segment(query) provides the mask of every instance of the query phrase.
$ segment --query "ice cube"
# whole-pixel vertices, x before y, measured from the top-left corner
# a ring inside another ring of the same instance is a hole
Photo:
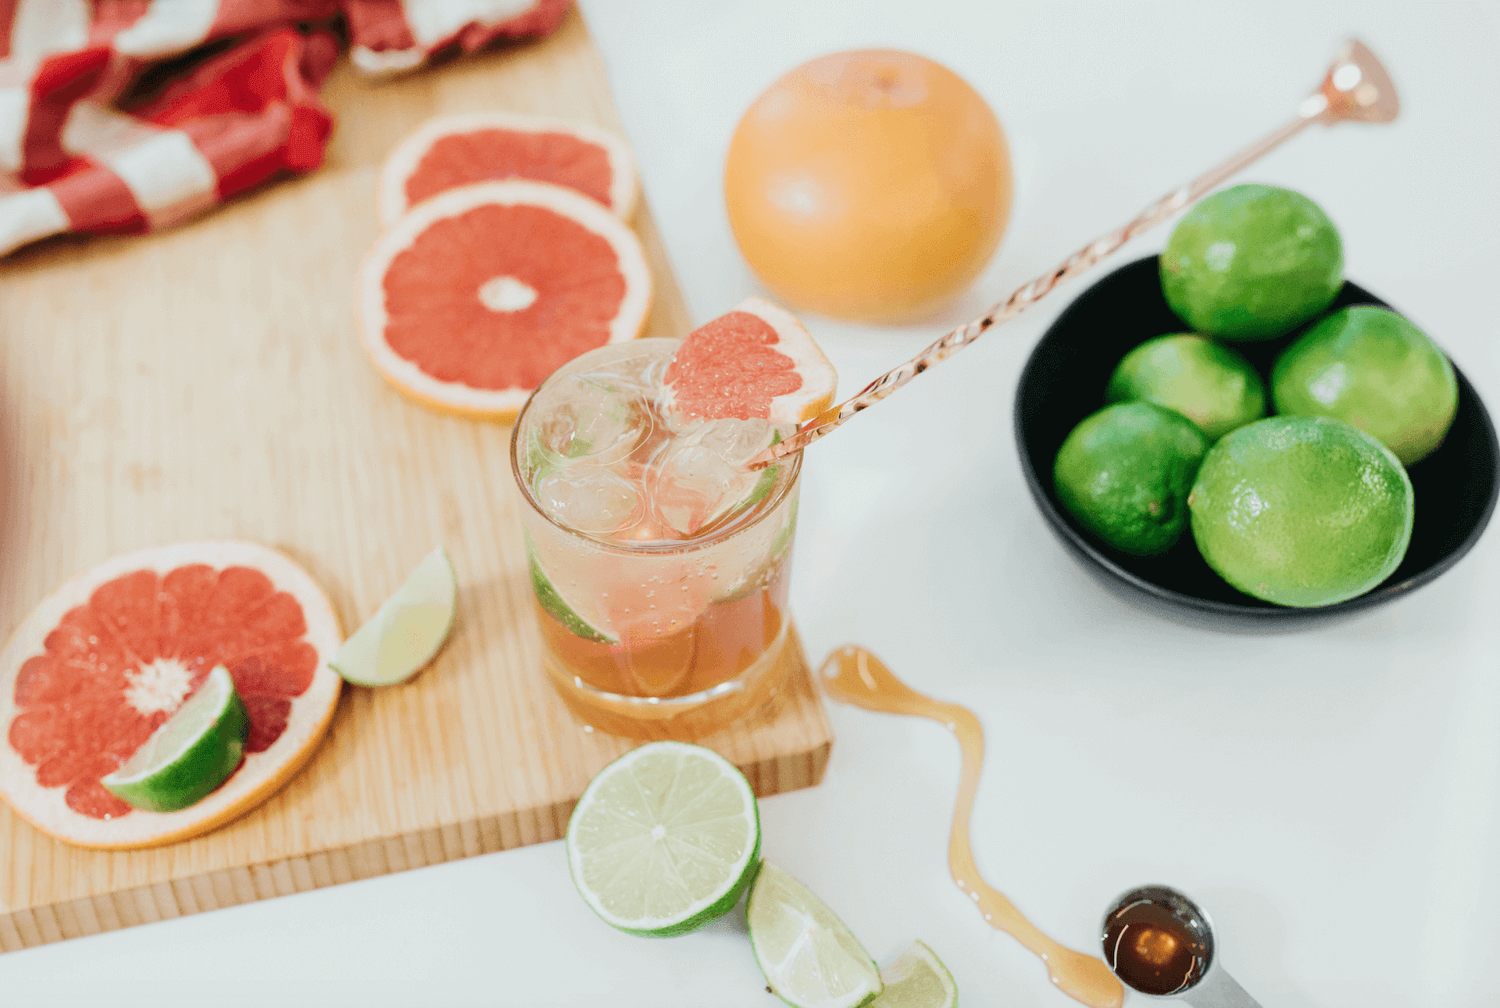
[[[566,376],[551,390],[540,425],[542,441],[552,451],[566,458],[584,460],[600,465],[607,465],[626,457],[650,436],[653,426],[645,389],[633,380],[605,372]]]
[[[635,485],[605,467],[586,462],[570,461],[545,477],[537,485],[536,496],[543,509],[559,523],[578,531],[597,534],[617,532],[637,525],[645,515],[644,503]]]
[[[685,434],[666,443],[647,471],[645,482],[654,512],[667,526],[688,537],[749,499],[761,475],[746,468],[744,464],[771,441],[772,427],[766,420],[719,419],[700,422],[687,430]]]
[[[707,421],[698,429],[690,433],[688,439],[705,446],[731,465],[742,467],[756,454],[770,443],[773,427],[766,419],[754,418],[744,420],[729,418]]]

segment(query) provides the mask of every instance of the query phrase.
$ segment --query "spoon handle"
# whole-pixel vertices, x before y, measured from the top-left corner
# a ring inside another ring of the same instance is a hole
[[[1177,996],[1193,1008],[1261,1008],[1260,1004],[1252,997],[1222,968],[1213,968],[1205,979],[1186,992]]]
[[[909,361],[875,379],[856,395],[805,422],[793,435],[762,451],[750,461],[749,468],[759,469],[812,444],[857,413],[889,395],[921,373],[960,350],[995,325],[1013,318],[1048,294],[1059,283],[1090,268],[1142,232],[1158,224],[1318,120],[1328,109],[1327,97],[1317,91],[1299,105],[1297,115],[1283,126],[1191,181],[1154,202],[1126,224],[1094,240],[1047,273],[1021,286],[1007,299],[992,306],[986,314],[949,332]]]

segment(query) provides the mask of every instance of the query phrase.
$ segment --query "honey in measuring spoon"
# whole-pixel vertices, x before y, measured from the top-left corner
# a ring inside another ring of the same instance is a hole
[[[1119,977],[1137,991],[1158,996],[1168,996],[1190,988],[1203,978],[1210,958],[1210,949],[1170,909],[1150,900],[1140,899],[1118,909],[1107,917],[1103,937],[1105,953]]]
[[[1013,936],[1044,962],[1054,986],[1090,1008],[1118,1008],[1124,1001],[1124,987],[1101,959],[1067,949],[1038,931],[1003,894],[990,887],[979,875],[970,847],[969,824],[982,764],[983,732],[977,717],[965,707],[938,701],[907,688],[876,656],[862,648],[850,646],[833,651],[819,671],[826,692],[834,699],[874,711],[926,717],[945,725],[959,740],[962,756],[960,785],[952,823],[949,852],[950,871],[958,888],[971,898],[990,925]]]

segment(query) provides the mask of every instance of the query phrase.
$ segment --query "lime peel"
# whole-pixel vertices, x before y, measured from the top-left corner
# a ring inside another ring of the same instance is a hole
[[[681,742],[653,742],[633,749],[602,769],[585,789],[570,819],[565,844],[573,880],[584,900],[607,923],[631,934],[660,937],[684,934],[723,915],[737,903],[759,865],[760,831],[758,808],[752,788],[737,768],[712,750]]]
[[[249,731],[249,715],[225,666],[215,666],[198,690],[175,711],[119,769],[101,779],[100,784],[134,808],[163,813],[178,811],[199,802],[228,778],[241,763]]]
[[[425,557],[392,596],[383,603],[373,616],[345,641],[329,664],[346,680],[357,685],[383,686],[405,681],[432,661],[450,633],[456,609],[457,583],[452,564],[445,550],[440,546]]]

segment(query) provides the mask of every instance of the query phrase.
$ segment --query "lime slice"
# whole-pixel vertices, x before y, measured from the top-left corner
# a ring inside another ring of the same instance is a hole
[[[329,663],[345,680],[358,685],[385,686],[405,680],[429,663],[447,638],[454,618],[457,589],[453,567],[444,549],[439,547],[425,557],[395,593],[381,605],[372,618],[347,639]]]
[[[573,879],[584,900],[609,924],[636,935],[667,936],[683,934],[721,916],[736,904],[758,864],[760,833],[757,802],[748,782],[732,764],[709,749],[678,742],[653,742],[634,749],[601,770],[579,800],[567,829],[566,847]]]
[[[748,928],[753,950],[771,992],[795,1008],[854,1008],[870,1003],[884,989],[881,976],[870,956],[848,928],[814,893],[786,872],[766,862],[761,869],[752,888],[747,905]]]
[[[886,987],[872,1003],[871,1008],[956,1008],[958,1001],[957,988],[951,974],[936,955],[925,943],[917,940],[894,961],[879,970]]]
[[[528,533],[525,538],[531,582],[537,600],[543,609],[574,635],[596,643],[619,644],[619,637],[596,627],[583,618],[556,589],[537,560],[534,545]]]
[[[172,716],[162,723],[124,765],[100,781],[104,787],[135,808],[158,812],[172,812],[187,808],[208,795],[233,773],[242,760],[249,729],[248,714],[224,665],[216,666],[196,692],[185,701]]]

